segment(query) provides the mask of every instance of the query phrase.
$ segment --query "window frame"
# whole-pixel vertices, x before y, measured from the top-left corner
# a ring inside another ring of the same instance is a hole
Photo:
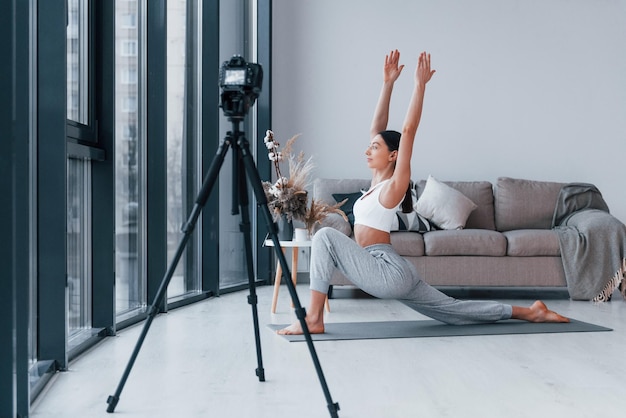
[[[79,25],[80,36],[86,36],[86,40],[79,45],[79,60],[86,59],[85,68],[79,63],[78,67],[80,88],[79,95],[87,107],[84,112],[86,123],[67,118],[66,136],[68,144],[74,144],[68,148],[69,156],[99,160],[104,160],[104,155],[98,150],[91,151],[87,150],[76,151],[84,147],[92,147],[97,148],[98,138],[97,122],[95,118],[96,99],[94,78],[96,74],[95,63],[95,41],[96,37],[95,4],[94,0],[84,0],[88,10],[81,10],[78,17],[87,20],[86,25]],[[68,26],[70,19],[69,6],[67,12]]]
[[[94,225],[93,200],[95,195],[92,175],[93,163],[106,161],[105,151],[98,146],[98,124],[96,118],[96,100],[95,79],[97,74],[96,67],[96,39],[98,31],[95,12],[97,5],[96,0],[73,0],[80,4],[78,18],[86,21],[78,23],[78,31],[80,35],[78,61],[79,73],[79,103],[84,103],[85,109],[79,109],[79,113],[86,123],[70,119],[66,109],[65,129],[66,153],[65,171],[66,183],[70,173],[68,169],[70,160],[83,160],[85,165],[87,183],[83,189],[87,200],[84,226],[90,230],[84,232],[87,241],[83,247],[83,258],[89,261],[89,265],[85,266],[81,280],[86,281],[78,286],[87,293],[80,292],[81,308],[84,330],[69,334],[70,319],[69,314],[70,300],[66,305],[66,357],[68,361],[96,343],[106,332],[103,327],[96,327],[94,320],[96,315],[94,304],[94,277],[93,258],[98,246],[91,237],[96,235],[93,230]],[[69,24],[71,16],[68,2],[66,5],[66,23]],[[69,288],[69,277],[66,266],[66,280],[67,294],[72,297]],[[69,79],[66,73],[66,100],[69,100]],[[66,264],[72,255],[66,249]],[[67,200],[70,185],[66,184],[65,194]],[[66,68],[70,58],[66,47]],[[69,27],[66,25],[66,46]],[[71,209],[66,205],[66,211]]]

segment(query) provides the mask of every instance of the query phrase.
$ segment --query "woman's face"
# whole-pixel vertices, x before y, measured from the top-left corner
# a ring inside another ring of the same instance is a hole
[[[390,151],[387,145],[381,136],[377,134],[371,141],[365,152],[367,160],[368,167],[374,169],[379,169],[386,168],[390,163],[394,162],[398,151]]]

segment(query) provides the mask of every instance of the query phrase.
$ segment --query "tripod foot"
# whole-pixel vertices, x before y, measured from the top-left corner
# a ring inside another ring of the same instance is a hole
[[[117,404],[119,401],[119,397],[113,396],[109,396],[107,400],[107,402],[109,405],[107,408],[107,412],[109,413],[113,413]]]
[[[265,381],[265,377],[264,370],[263,368],[257,368],[256,370],[256,374],[258,377],[260,382],[264,382]]]
[[[334,404],[329,404],[328,407],[330,414],[332,418],[338,418],[338,411],[340,410],[339,403],[332,403]]]

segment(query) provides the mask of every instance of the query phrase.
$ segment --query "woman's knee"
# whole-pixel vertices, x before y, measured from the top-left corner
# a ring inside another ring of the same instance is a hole
[[[333,236],[333,235],[337,234],[341,234],[341,232],[334,228],[326,226],[321,228],[313,235],[313,240],[317,237]]]
[[[336,229],[329,227],[324,227],[316,232],[312,239],[311,256],[311,261],[323,259],[327,261],[325,257],[331,257],[333,261],[333,264],[336,264],[338,255],[337,253],[338,249],[345,247],[350,244],[343,240],[352,240]]]
[[[324,242],[326,246],[329,242],[334,242],[338,239],[339,235],[343,235],[341,232],[331,227],[323,227],[316,232],[313,236],[312,241],[313,246],[320,242]]]

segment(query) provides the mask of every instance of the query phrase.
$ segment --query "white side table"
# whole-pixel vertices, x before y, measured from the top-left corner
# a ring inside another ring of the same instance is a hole
[[[304,248],[311,247],[311,240],[301,241],[297,241],[278,241],[284,253],[284,248],[292,248],[292,257],[291,276],[294,287],[297,283],[297,275],[298,253],[299,248]],[[276,311],[277,300],[279,292],[282,276],[282,267],[279,260],[277,262],[275,280],[273,296],[271,308],[271,313],[275,313]],[[275,243],[270,239],[266,239],[263,246],[273,247]],[[326,311],[330,313],[328,298],[326,298],[325,305]],[[294,307],[292,302],[292,308]]]

